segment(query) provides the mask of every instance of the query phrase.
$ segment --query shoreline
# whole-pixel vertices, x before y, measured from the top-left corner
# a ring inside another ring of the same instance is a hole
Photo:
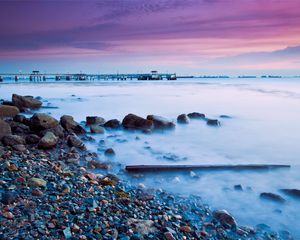
[[[158,189],[146,189],[142,186],[134,186],[110,174],[106,176],[98,175],[89,170],[87,165],[95,167],[106,168],[97,161],[97,155],[87,150],[79,137],[87,137],[83,127],[72,119],[67,117],[59,121],[45,114],[29,119],[19,114],[12,117],[6,118],[4,122],[10,125],[11,131],[2,138],[0,165],[2,174],[0,182],[3,189],[1,199],[1,220],[0,236],[4,239],[30,239],[36,238],[45,239],[113,239],[276,239],[280,239],[279,235],[262,228],[255,229],[239,226],[231,215],[223,210],[213,212],[196,197],[183,198],[178,195],[171,194]]]

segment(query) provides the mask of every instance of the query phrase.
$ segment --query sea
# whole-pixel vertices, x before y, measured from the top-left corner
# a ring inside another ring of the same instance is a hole
[[[175,122],[179,114],[194,112],[204,113],[208,118],[219,119],[221,126],[217,127],[207,126],[204,120],[190,120],[189,124],[177,124],[174,130],[147,134],[140,132],[130,132],[122,130],[106,131],[105,134],[91,135],[96,141],[86,143],[89,150],[99,153],[99,161],[110,161],[115,165],[110,171],[137,185],[142,184],[149,188],[160,188],[183,196],[196,195],[213,210],[218,209],[225,209],[235,217],[239,225],[248,226],[262,226],[278,232],[284,230],[290,231],[295,239],[300,239],[300,200],[284,194],[280,189],[300,189],[300,78],[222,78],[218,79],[206,78],[187,78],[174,81],[139,81],[135,80],[121,81],[108,81],[63,82],[49,81],[45,82],[9,81],[0,84],[0,99],[10,100],[13,93],[42,97],[45,108],[38,110],[59,118],[65,114],[73,116],[77,122],[85,121],[86,116],[100,116],[106,119],[123,119],[129,112],[144,117],[150,114],[160,115]],[[265,171],[188,171],[167,173],[129,174],[124,170],[125,166],[142,164],[172,165],[179,164],[191,165],[242,164],[289,164],[291,168]],[[259,198],[262,191],[281,195],[286,200],[283,204]],[[115,158],[109,158],[104,155],[104,149],[112,147],[116,153]],[[228,118],[220,118],[225,114]]]

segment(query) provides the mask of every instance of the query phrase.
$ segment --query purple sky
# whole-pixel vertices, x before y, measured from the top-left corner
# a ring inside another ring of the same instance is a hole
[[[90,72],[147,72],[154,69],[165,72],[175,72],[182,74],[272,74],[300,75],[300,1],[296,0],[162,0],[129,0],[77,1],[65,0],[55,1],[37,0],[31,1],[23,0],[15,1],[1,0],[0,5],[0,72],[30,71],[34,69],[50,72],[77,72],[81,71]]]

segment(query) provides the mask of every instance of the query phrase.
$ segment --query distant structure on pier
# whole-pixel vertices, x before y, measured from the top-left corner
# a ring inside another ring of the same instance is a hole
[[[151,71],[151,73],[149,74],[141,74],[138,76],[138,80],[163,80],[164,75],[165,76],[167,80],[176,80],[176,74],[159,74],[158,71]]]

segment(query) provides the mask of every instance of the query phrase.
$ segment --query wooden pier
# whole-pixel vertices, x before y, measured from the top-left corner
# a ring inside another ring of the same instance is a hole
[[[115,80],[119,81],[132,80],[176,80],[177,78],[175,73],[169,74],[171,73],[158,73],[157,71],[153,71],[149,74],[140,73],[126,74],[101,74],[79,73],[42,73],[36,70],[29,73],[0,73],[0,82],[9,82],[13,81],[18,82],[19,80],[23,82],[29,81],[30,82],[54,81],[83,81],[106,80]]]

